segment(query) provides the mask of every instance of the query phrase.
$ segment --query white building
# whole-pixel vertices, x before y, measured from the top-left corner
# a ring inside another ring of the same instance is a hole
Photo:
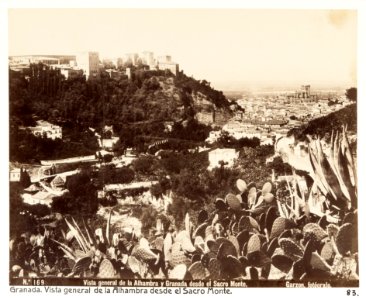
[[[10,182],[18,182],[20,181],[21,173],[21,169],[19,168],[13,168],[15,169],[11,169],[10,172],[9,176],[10,178],[9,177]]]
[[[89,76],[96,77],[99,73],[99,53],[97,52],[81,52],[76,56],[76,60],[78,68],[82,69],[87,79],[91,77]]]
[[[54,195],[49,192],[45,191],[40,191],[35,194],[34,195],[26,193],[22,194],[21,197],[23,198],[23,202],[30,205],[35,205],[39,204],[46,205],[49,207],[51,207],[51,203],[52,205]]]
[[[77,169],[75,170],[69,171],[57,174],[52,180],[50,183],[51,188],[56,191],[61,191],[65,189],[65,185],[68,177],[72,176],[81,172],[79,171],[81,170]]]
[[[132,64],[134,66],[137,64],[138,60],[139,57],[137,53],[128,53],[124,55],[124,62],[127,64]]]
[[[206,142],[211,144],[216,142],[220,137],[222,133],[221,131],[210,131],[209,135],[205,141]]]
[[[126,76],[129,78],[127,79],[131,79],[132,75],[132,73],[131,68],[127,67],[129,68],[126,68]]]
[[[107,74],[108,74],[111,79],[115,79],[118,80],[124,77],[125,75],[125,73],[121,71],[113,69],[107,69],[105,70]]]
[[[119,141],[119,137],[113,137],[109,139],[103,139],[99,140],[100,145],[98,145],[104,149],[111,150],[112,150],[114,145]]]
[[[81,70],[70,68],[63,68],[65,69],[61,69],[61,74],[65,76],[66,79],[71,79],[76,78],[83,75],[83,70]]]
[[[160,55],[162,56],[158,56],[157,60],[159,64],[160,63],[163,63],[172,62],[172,59],[170,55]]]
[[[233,167],[235,161],[239,156],[239,152],[232,148],[224,148],[220,149],[217,149],[210,151],[208,156],[209,162],[208,170],[212,170],[214,168],[219,167],[222,165],[219,163],[224,162],[226,168],[227,167]]]
[[[154,53],[149,51],[145,51],[143,52],[142,53],[142,63],[150,66],[154,66],[155,65],[154,54]]]
[[[179,71],[179,65],[173,62],[159,62],[158,65],[158,69],[161,70],[167,70],[171,71],[175,76]]]
[[[42,63],[47,65],[56,64],[60,64],[60,58],[44,55],[45,56],[33,55],[28,55],[24,56],[14,56],[10,57],[10,63],[13,64],[26,64],[28,65],[32,63]]]
[[[50,123],[46,121],[40,120],[41,121],[37,121],[37,126],[33,127],[28,127],[28,129],[36,136],[44,137],[44,134],[47,138],[55,140],[56,139],[62,139],[62,127]]]
[[[251,139],[256,138],[261,139],[262,135],[260,131],[255,130],[254,126],[241,123],[237,122],[229,122],[223,126],[222,130],[228,132],[228,134],[236,139],[246,138]]]
[[[80,69],[76,68],[66,64],[56,64],[54,65],[49,65],[54,69],[59,69],[61,74],[65,76],[66,79],[70,79],[78,77],[83,75],[84,73],[84,71]]]
[[[123,67],[123,59],[122,57],[118,57],[116,58],[111,58],[110,61],[113,66],[118,69],[118,68]]]
[[[159,56],[157,60],[158,64],[158,69],[161,70],[168,70],[172,72],[175,76],[179,71],[179,66],[177,63],[173,62],[171,56],[167,55],[162,55],[164,56]]]

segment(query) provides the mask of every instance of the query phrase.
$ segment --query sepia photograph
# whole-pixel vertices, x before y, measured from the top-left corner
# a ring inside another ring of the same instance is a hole
[[[8,13],[8,120],[9,155],[8,159],[9,211],[9,234],[6,242],[9,246],[9,284],[17,292],[41,286],[111,287],[119,293],[133,293],[136,287],[184,288],[204,288],[213,294],[225,293],[225,288],[262,287],[359,288],[357,133],[357,33],[358,12],[354,9],[147,8],[9,8]]]

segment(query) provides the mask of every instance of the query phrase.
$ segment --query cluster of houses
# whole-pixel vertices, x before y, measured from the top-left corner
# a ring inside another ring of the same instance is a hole
[[[80,172],[80,170],[76,170],[65,172],[59,173],[55,173],[55,165],[46,167],[40,166],[30,166],[22,167],[18,168],[11,164],[10,169],[10,181],[15,182],[20,180],[24,173],[28,174],[30,181],[30,185],[24,189],[22,194],[23,202],[31,205],[40,204],[50,206],[52,202],[54,197],[62,195],[67,192],[65,185],[68,177],[76,174]],[[19,176],[13,177],[15,173],[20,175]]]
[[[56,139],[62,139],[62,127],[55,125],[43,120],[39,120],[37,121],[36,122],[36,126],[31,126],[24,128],[20,128],[22,129],[26,129],[30,131],[33,135],[40,137],[45,137],[49,139],[55,140]]]
[[[262,122],[269,125],[273,122],[281,124],[282,126],[288,124],[293,127],[290,121],[294,119],[305,122],[315,118],[323,116],[347,106],[351,103],[342,92],[336,91],[319,91],[310,93],[310,85],[303,85],[300,91],[293,92],[289,91],[261,93],[255,94],[251,97],[247,96],[237,101],[237,103],[242,109],[235,117],[236,120],[242,122]],[[329,105],[330,101],[335,101],[334,105]]]
[[[258,138],[261,145],[273,145],[274,141],[282,137],[286,136],[288,131],[293,128],[301,125],[315,118],[327,115],[344,107],[352,103],[343,95],[335,92],[330,93],[318,92],[314,94],[310,94],[310,85],[303,85],[300,90],[293,92],[277,92],[258,94],[252,97],[247,97],[237,100],[236,104],[241,108],[234,110],[234,117],[227,122],[220,130],[212,131],[206,141],[213,144],[220,136],[223,130],[236,139],[247,138]],[[330,106],[330,101],[334,102]]]

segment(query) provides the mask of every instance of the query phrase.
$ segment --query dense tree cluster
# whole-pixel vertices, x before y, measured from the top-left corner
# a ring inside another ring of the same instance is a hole
[[[130,168],[129,167],[115,168],[115,166],[111,164],[109,165],[103,165],[100,169],[98,173],[98,180],[100,184],[108,184],[123,183],[121,184],[129,183],[133,180],[135,176],[135,172]]]
[[[53,159],[59,159],[76,156],[87,155],[94,155],[98,143],[93,143],[93,137],[84,136],[82,140],[78,142],[66,142],[60,139],[51,140],[45,137],[35,136],[27,130],[20,130],[16,127],[12,127],[10,130],[10,160],[25,163],[39,163],[40,160]]]
[[[97,192],[96,188],[91,181],[89,175],[84,172],[68,177],[66,181],[66,187],[69,192],[68,192],[62,196],[56,197],[53,198],[52,207],[52,211],[57,212],[64,214],[68,214],[80,216],[93,216],[96,212],[98,208],[99,202],[98,204]]]
[[[205,80],[196,80],[191,77],[186,76],[182,71],[176,76],[176,86],[185,88],[188,92],[192,92],[196,93],[199,92],[209,97],[213,102],[217,108],[227,108],[229,105],[229,103],[224,95],[222,91],[218,91],[212,88],[209,82]]]
[[[217,141],[215,142],[215,146],[219,147],[228,148],[242,149],[244,147],[258,147],[260,144],[260,139],[256,137],[252,138],[248,138],[244,137],[244,138],[237,139],[231,136],[228,132],[224,131],[223,131],[221,135]]]
[[[132,165],[134,170],[139,173],[141,173],[145,175],[151,175],[154,169],[154,167],[153,165],[156,160],[153,156],[142,156],[135,160],[134,160]]]
[[[292,167],[287,163],[285,163],[283,162],[281,157],[279,156],[275,156],[272,162],[268,163],[268,167],[274,170],[275,173],[278,174],[282,175],[287,174],[291,174],[292,172]]]
[[[348,99],[352,101],[357,102],[357,89],[358,88],[352,87],[346,90],[346,94],[345,94],[347,98]]]

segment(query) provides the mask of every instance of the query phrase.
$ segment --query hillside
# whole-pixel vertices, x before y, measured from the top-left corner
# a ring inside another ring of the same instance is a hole
[[[288,137],[294,135],[295,139],[302,141],[306,139],[306,135],[319,135],[320,137],[329,136],[333,130],[341,130],[343,125],[347,125],[348,130],[352,133],[357,133],[357,103],[348,106],[344,108],[330,114],[326,116],[315,119],[299,127],[291,129],[288,133]]]
[[[123,151],[128,147],[134,147],[138,152],[142,152],[157,138],[173,138],[195,142],[203,142],[207,137],[211,128],[211,122],[201,123],[200,115],[212,115],[213,110],[222,116],[229,116],[228,102],[221,92],[212,89],[206,81],[198,81],[185,75],[182,71],[175,76],[169,72],[163,71],[146,71],[141,68],[132,70],[131,79],[126,76],[119,79],[111,79],[106,73],[102,73],[100,78],[90,80],[80,77],[67,80],[57,71],[40,64],[31,66],[30,71],[26,74],[10,71],[9,77],[10,145],[11,159],[24,162],[37,161],[46,157],[54,159],[68,157],[74,155],[88,155],[95,152],[98,148],[95,136],[91,136],[88,128],[95,128],[100,134],[105,125],[113,125],[114,134],[120,137],[120,143],[115,147],[117,152]],[[36,138],[19,127],[35,126],[35,119],[42,119],[61,126],[63,130],[63,141],[45,141],[41,138]]]
[[[78,124],[86,128],[91,127],[99,128],[103,124],[119,126],[139,122],[158,122],[169,121],[178,122],[193,119],[197,112],[197,108],[212,111],[213,109],[228,110],[228,102],[222,92],[212,89],[207,81],[198,81],[185,75],[182,71],[175,76],[165,71],[146,71],[139,69],[133,70],[131,79],[123,78],[118,80],[112,79],[106,74],[102,74],[100,78],[86,81],[85,78],[66,79],[56,70],[52,70],[42,65],[32,65],[29,73],[25,75],[10,71],[10,119],[24,125],[32,123],[31,116],[35,114],[40,118],[56,123],[71,123]],[[202,108],[196,100],[199,93],[209,105]]]

